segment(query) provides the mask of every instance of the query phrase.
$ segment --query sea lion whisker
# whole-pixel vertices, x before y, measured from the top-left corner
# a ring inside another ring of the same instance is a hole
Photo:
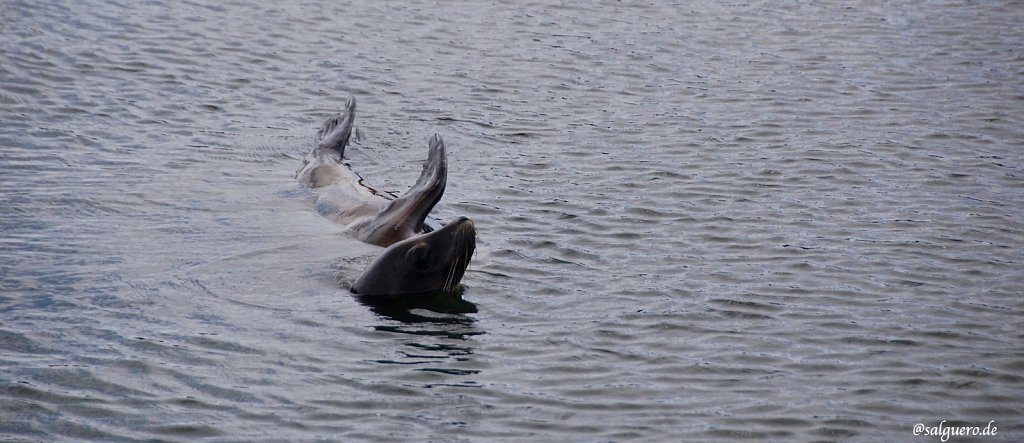
[[[469,264],[463,262],[464,258],[464,253],[456,256],[451,265],[449,276],[446,282],[445,292],[450,292],[454,291],[455,287],[458,283],[458,274],[463,265]],[[465,248],[461,241],[456,244],[456,248]]]
[[[460,278],[459,274],[461,270],[466,263],[464,261],[464,254],[460,254],[455,257],[452,264],[451,271],[450,283],[448,289],[449,292],[454,291],[457,282]],[[462,241],[456,247],[463,248]]]

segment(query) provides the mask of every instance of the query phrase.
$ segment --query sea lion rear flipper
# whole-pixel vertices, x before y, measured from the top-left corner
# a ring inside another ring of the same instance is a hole
[[[330,149],[338,152],[340,161],[352,133],[356,103],[354,96],[350,96],[346,102],[345,107],[341,112],[327,119],[317,134],[315,139],[316,143],[315,149]]]

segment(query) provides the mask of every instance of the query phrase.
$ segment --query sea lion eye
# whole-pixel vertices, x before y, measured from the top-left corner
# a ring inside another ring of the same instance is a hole
[[[431,252],[429,248],[423,247],[425,248],[420,248],[416,255],[415,264],[417,268],[422,269],[427,268],[431,261]]]

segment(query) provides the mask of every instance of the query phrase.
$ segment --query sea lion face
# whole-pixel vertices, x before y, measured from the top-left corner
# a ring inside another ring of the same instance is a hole
[[[351,288],[352,292],[361,296],[383,296],[410,295],[436,292],[451,293],[457,289],[475,249],[476,230],[472,221],[464,217],[459,217],[436,231],[407,239],[390,246],[364,271]]]

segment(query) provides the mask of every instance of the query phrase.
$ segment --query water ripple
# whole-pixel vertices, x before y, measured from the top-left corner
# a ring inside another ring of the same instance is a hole
[[[0,267],[0,436],[33,440],[393,440],[905,440],[915,423],[997,424],[1004,439],[1017,438],[1024,359],[1021,353],[1022,191],[1021,7],[1013,2],[834,5],[829,3],[555,4],[551,2],[446,4],[234,3],[133,4],[5,1],[0,33]],[[291,177],[317,126],[352,93],[359,97],[359,139],[348,151],[350,163],[382,191],[403,193],[419,173],[430,134],[442,133],[449,147],[449,185],[435,215],[472,217],[480,233],[477,253],[464,281],[467,306],[374,306],[347,296],[346,287],[376,253],[312,212],[311,194]]]

